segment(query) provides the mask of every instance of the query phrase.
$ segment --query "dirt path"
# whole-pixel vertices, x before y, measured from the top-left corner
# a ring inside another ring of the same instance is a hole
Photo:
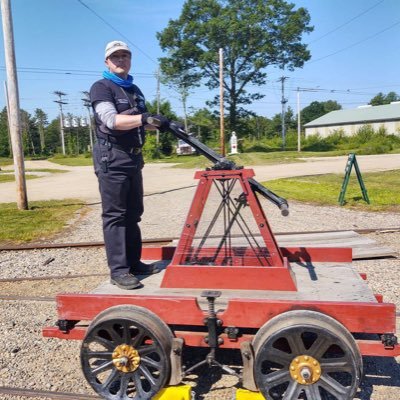
[[[61,166],[47,161],[41,160],[37,161],[26,161],[25,165],[26,169],[48,168],[63,169],[69,171],[62,174],[54,174],[27,181],[28,201],[55,199],[77,198],[87,202],[94,202],[99,201],[97,181],[92,166],[74,167]],[[309,175],[331,173],[344,173],[348,156],[339,157],[327,157],[305,158],[304,162],[284,164],[257,166],[253,166],[257,180],[262,181],[293,176]],[[196,181],[193,178],[196,169],[183,169],[171,168],[171,164],[163,163],[146,164],[144,171],[145,193],[150,193],[166,191],[188,186],[196,185]],[[366,172],[400,169],[400,153],[390,155],[379,155],[357,156],[358,163],[361,171]],[[0,203],[16,202],[16,189],[14,181],[0,184]],[[4,167],[3,170],[12,169]]]

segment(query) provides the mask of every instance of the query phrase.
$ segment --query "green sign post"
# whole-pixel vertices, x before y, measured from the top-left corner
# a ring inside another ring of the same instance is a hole
[[[342,186],[339,197],[339,201],[340,205],[343,205],[345,201],[345,195],[350,176],[353,165],[355,169],[357,177],[362,193],[363,198],[369,205],[370,203],[368,196],[367,191],[364,184],[359,167],[357,162],[355,153],[350,153],[347,162],[345,170],[345,174]]]

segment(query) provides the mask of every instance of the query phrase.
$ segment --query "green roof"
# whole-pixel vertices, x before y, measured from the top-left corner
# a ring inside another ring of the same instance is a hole
[[[313,127],[339,125],[354,124],[358,123],[365,124],[376,122],[382,122],[400,120],[400,102],[386,105],[365,107],[355,109],[337,110],[326,114],[304,125],[306,127]]]

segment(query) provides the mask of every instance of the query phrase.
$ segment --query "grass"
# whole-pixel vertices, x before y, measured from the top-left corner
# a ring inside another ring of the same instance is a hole
[[[363,181],[371,204],[367,204],[363,199],[361,189],[354,171],[351,174],[345,196],[345,206],[348,207],[366,211],[387,211],[400,212],[400,170],[371,173],[366,173],[362,174]],[[290,178],[280,179],[262,183],[280,196],[287,199],[319,205],[339,205],[338,200],[344,177],[343,174],[328,174],[324,175],[306,176],[294,178]]]
[[[83,201],[72,199],[65,200],[41,201],[29,202],[29,210],[18,210],[16,203],[8,203],[0,204],[0,226],[2,227],[0,231],[0,243],[4,244],[9,243],[19,244],[19,243],[44,240],[62,231],[65,227],[66,221],[70,220],[72,215],[78,210],[84,207]]]
[[[226,158],[233,161],[240,166],[249,166],[273,164],[283,163],[300,162],[304,161],[301,158],[309,156],[316,156],[316,153],[301,153],[301,155],[297,152],[272,152],[268,153],[260,152],[254,152],[250,153],[242,153],[235,155],[227,155]],[[192,155],[188,156],[173,156],[155,161],[153,160],[148,162],[159,162],[176,163],[176,168],[205,168],[214,164],[203,156],[197,156]]]
[[[13,164],[13,160],[12,158],[0,157],[0,166],[12,165]]]
[[[41,176],[40,175],[30,174],[30,173],[34,172],[55,173],[63,173],[68,172],[68,171],[57,169],[29,169],[24,172],[26,172],[25,177],[27,180],[32,179],[40,178]],[[12,170],[8,170],[7,172],[5,171],[0,171],[0,183],[15,181],[15,176]]]
[[[56,155],[56,156],[49,158],[48,161],[61,165],[70,166],[89,166],[93,165],[93,161],[91,157],[91,156],[82,155],[78,156],[71,157],[69,156]]]

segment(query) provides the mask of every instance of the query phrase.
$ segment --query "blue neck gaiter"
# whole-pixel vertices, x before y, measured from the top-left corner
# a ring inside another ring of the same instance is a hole
[[[103,78],[107,79],[113,82],[119,86],[125,88],[129,88],[133,86],[133,78],[129,73],[127,79],[123,79],[118,76],[117,75],[106,70],[106,71],[103,72]]]

